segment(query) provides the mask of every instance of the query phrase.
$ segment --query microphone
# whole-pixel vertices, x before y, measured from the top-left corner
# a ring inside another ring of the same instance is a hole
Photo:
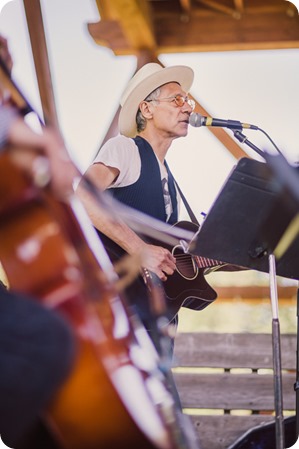
[[[191,114],[189,118],[189,123],[191,126],[198,127],[205,126],[220,127],[224,127],[229,128],[235,130],[242,130],[243,128],[250,129],[258,130],[259,128],[257,126],[249,124],[234,120],[226,120],[209,117],[202,116],[201,114],[197,113],[191,113]]]

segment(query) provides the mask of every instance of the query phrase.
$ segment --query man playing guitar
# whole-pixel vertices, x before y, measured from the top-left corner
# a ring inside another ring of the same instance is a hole
[[[196,103],[187,96],[193,81],[194,73],[190,67],[183,66],[163,67],[155,63],[149,63],[142,67],[130,81],[122,97],[119,124],[120,135],[107,141],[89,168],[86,174],[100,190],[108,190],[114,198],[127,205],[159,220],[173,225],[177,223],[180,197],[176,184],[165,159],[173,140],[187,135],[190,115]],[[159,278],[166,287],[176,275],[183,282],[186,278],[178,268],[179,255],[174,253],[171,248],[167,248],[160,242],[149,242],[139,236],[125,223],[120,220],[112,223],[98,212],[92,196],[80,184],[77,191],[85,207],[106,248],[114,260],[120,257],[121,252],[131,255],[141,254],[144,268]],[[139,279],[126,292],[130,302],[135,306],[151,336],[150,307],[146,300],[147,294],[143,280]],[[216,293],[208,286],[201,273],[198,297],[206,294],[206,304],[201,303],[199,307],[191,299],[190,308],[201,308],[216,298]],[[177,311],[186,299],[180,295],[179,304],[168,314],[173,324],[177,324]],[[190,294],[186,298],[194,296],[197,290],[190,287]],[[195,267],[195,273],[190,275],[192,279],[197,278],[198,272]],[[178,295],[169,293],[173,300]],[[190,260],[191,266],[198,261]]]

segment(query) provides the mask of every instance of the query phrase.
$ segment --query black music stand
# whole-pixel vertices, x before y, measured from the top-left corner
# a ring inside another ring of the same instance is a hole
[[[209,258],[268,273],[269,269],[268,255],[274,251],[282,235],[293,218],[298,207],[278,178],[273,176],[272,170],[268,164],[243,157],[238,163],[228,178],[206,217],[199,232],[193,253]],[[276,262],[276,271],[278,275],[287,278],[299,280],[299,266],[298,262],[299,248],[299,235],[292,243],[292,245]]]
[[[272,336],[275,402],[276,449],[284,449],[285,438],[283,416],[281,364],[280,333],[278,314],[278,302],[276,278],[277,274],[286,278],[299,279],[299,267],[297,262],[299,253],[299,230],[293,234],[291,241],[282,244],[282,238],[286,233],[299,208],[299,203],[294,195],[290,195],[287,186],[273,172],[271,165],[246,158],[242,158],[229,177],[203,223],[197,237],[194,253],[205,257],[256,270],[269,273],[270,293],[272,308]],[[279,250],[279,257],[275,258],[276,251]]]

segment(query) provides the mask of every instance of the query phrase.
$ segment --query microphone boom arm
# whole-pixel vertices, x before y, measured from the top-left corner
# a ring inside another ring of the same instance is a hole
[[[263,151],[261,150],[248,139],[240,130],[236,129],[234,131],[233,129],[234,135],[241,143],[244,143],[256,152],[262,157],[265,159],[265,156]]]

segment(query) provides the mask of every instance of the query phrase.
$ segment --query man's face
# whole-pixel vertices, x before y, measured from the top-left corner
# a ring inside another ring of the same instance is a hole
[[[189,117],[192,111],[192,107],[186,102],[181,106],[178,106],[175,101],[175,96],[180,95],[185,98],[188,95],[183,90],[179,84],[174,82],[163,85],[161,88],[161,92],[157,101],[153,105],[153,120],[152,122],[157,131],[166,137],[176,138],[186,136],[188,131]]]

